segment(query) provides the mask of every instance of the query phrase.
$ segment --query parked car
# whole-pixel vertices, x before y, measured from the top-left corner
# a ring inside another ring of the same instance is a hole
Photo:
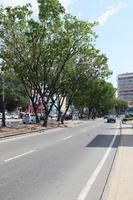
[[[19,115],[15,113],[10,113],[11,118],[14,119],[18,119],[19,117]]]
[[[8,113],[6,113],[5,116],[6,119],[11,119],[13,117]]]
[[[72,118],[72,113],[71,112],[67,112],[64,119],[67,120],[71,120]]]
[[[22,120],[23,123],[26,124],[36,123],[36,116],[34,114],[30,113],[27,113],[23,115]]]
[[[88,118],[88,113],[79,113],[78,116],[79,119],[86,118]]]
[[[108,115],[107,119],[107,123],[114,122],[115,124],[116,120],[116,116],[114,115]]]

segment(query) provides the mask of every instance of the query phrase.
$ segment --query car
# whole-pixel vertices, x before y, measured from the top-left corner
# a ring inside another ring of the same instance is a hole
[[[88,118],[88,114],[86,113],[79,113],[78,116],[79,119]]]
[[[104,115],[104,119],[107,119],[108,117],[108,115]]]
[[[71,112],[67,112],[64,118],[66,120],[71,120],[72,118],[72,113]]]
[[[30,113],[26,113],[24,114],[23,115],[22,120],[23,124],[29,124],[36,123],[36,116],[34,114]]]
[[[15,113],[10,113],[11,118],[14,119],[18,119],[19,117],[19,115]]]
[[[107,119],[107,123],[114,122],[115,124],[116,120],[116,116],[114,115],[108,115]]]
[[[5,116],[6,119],[11,119],[12,118],[10,114],[8,113],[6,113]]]

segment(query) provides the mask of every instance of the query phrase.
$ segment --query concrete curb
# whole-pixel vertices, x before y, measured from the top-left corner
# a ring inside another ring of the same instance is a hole
[[[132,128],[124,124],[123,126],[122,124],[122,129],[120,141],[120,144],[118,148],[117,153],[114,164],[112,170],[109,182],[109,186],[108,193],[104,199],[102,200],[132,200],[133,198],[133,189],[132,191],[133,183],[132,184],[133,176],[133,172],[132,174],[133,166],[133,157],[132,159],[133,151],[133,144],[132,140],[133,136],[133,132]]]
[[[108,200],[108,195],[111,187],[113,175],[114,175],[114,171],[116,163],[118,158],[119,145],[118,143],[118,147],[116,149],[116,153],[115,151],[114,157],[112,161],[112,162],[108,175],[106,182],[104,187],[103,192],[100,198],[100,200]],[[119,126],[118,130],[119,129],[120,130],[119,133],[120,138],[119,139],[119,143],[121,142],[121,120]]]

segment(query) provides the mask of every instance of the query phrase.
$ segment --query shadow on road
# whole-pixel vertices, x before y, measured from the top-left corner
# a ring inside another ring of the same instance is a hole
[[[97,135],[90,143],[85,146],[88,147],[109,147],[110,144],[114,137],[114,135]],[[118,146],[120,142],[120,135],[117,135],[116,138],[115,143],[114,141],[113,148],[119,147]],[[133,140],[133,137],[132,138]]]

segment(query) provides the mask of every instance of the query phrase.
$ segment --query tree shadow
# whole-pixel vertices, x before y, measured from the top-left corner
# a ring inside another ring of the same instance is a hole
[[[133,129],[133,128],[130,124],[130,126],[122,127],[122,129]]]
[[[97,135],[90,143],[85,146],[88,147],[101,147],[105,148],[109,147],[110,143],[111,143],[114,137],[114,135]],[[125,135],[117,135],[114,143],[112,147],[113,148],[115,148],[119,146],[132,147],[133,147],[133,135],[129,135],[127,134]]]
[[[109,147],[110,144],[114,137],[114,135],[97,135],[90,143],[85,146],[88,147],[102,147],[106,148]],[[122,136],[118,135],[117,135],[114,143],[112,147],[113,148],[119,147],[118,146],[120,142],[120,137]]]

